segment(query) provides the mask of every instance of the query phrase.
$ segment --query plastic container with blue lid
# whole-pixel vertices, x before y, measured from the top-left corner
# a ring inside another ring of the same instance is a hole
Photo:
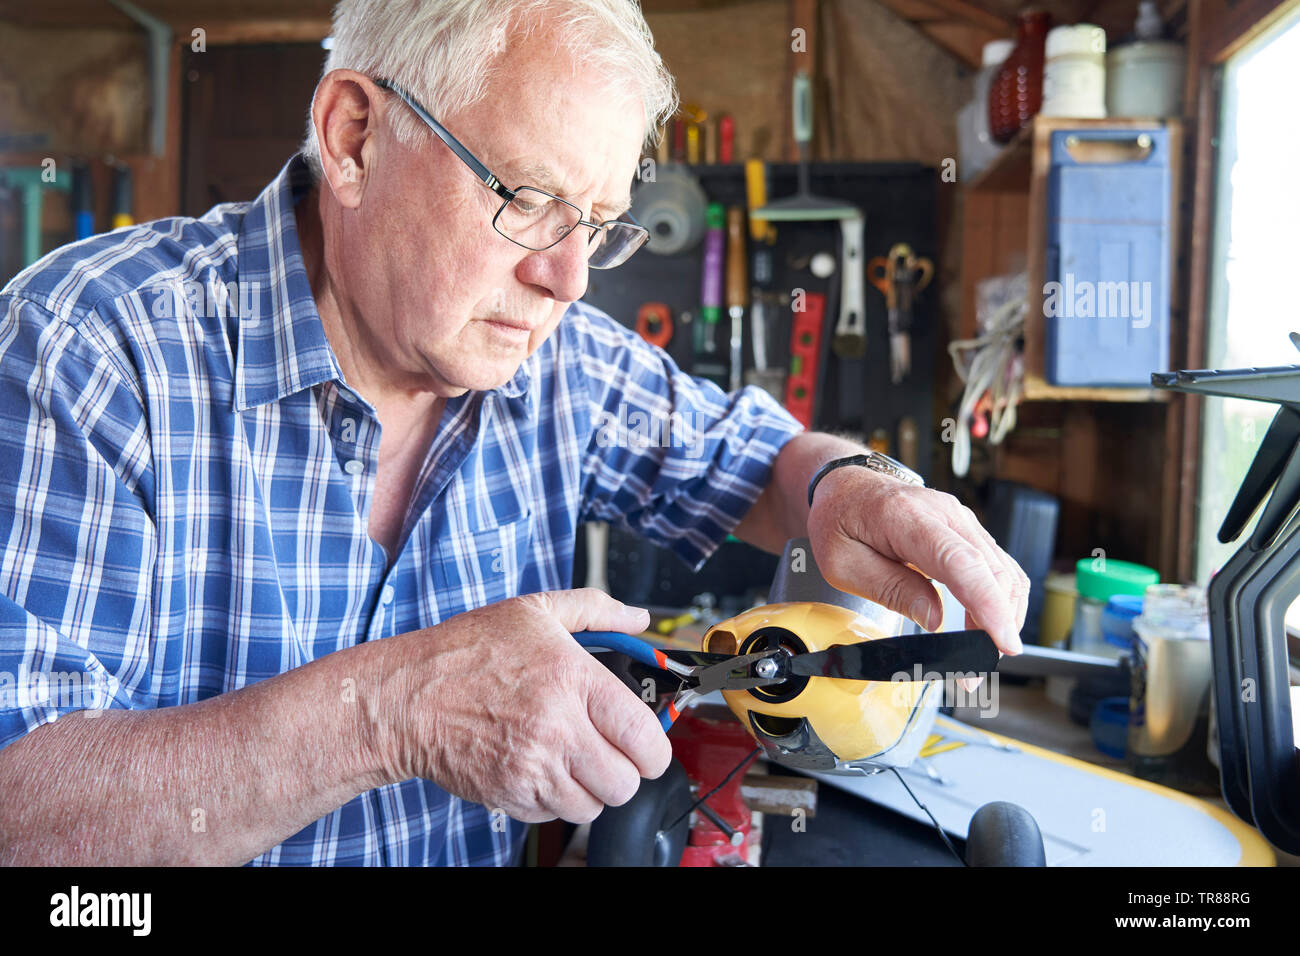
[[[1108,601],[1100,616],[1100,623],[1103,636],[1108,644],[1130,652],[1134,646],[1133,621],[1142,614],[1144,597],[1136,595],[1114,595]]]

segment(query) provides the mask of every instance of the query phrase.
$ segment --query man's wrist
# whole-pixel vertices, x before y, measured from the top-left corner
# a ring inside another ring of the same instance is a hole
[[[890,457],[877,452],[867,452],[834,459],[828,462],[817,471],[809,483],[808,492],[808,504],[812,506],[816,489],[823,479],[838,469],[845,467],[863,467],[902,482],[923,487],[924,481],[920,475]]]

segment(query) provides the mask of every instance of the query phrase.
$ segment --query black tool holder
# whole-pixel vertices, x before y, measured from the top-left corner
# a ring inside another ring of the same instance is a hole
[[[1290,854],[1300,853],[1300,765],[1293,731],[1284,614],[1300,591],[1300,373],[1300,364],[1280,367],[1231,370],[1194,370],[1152,374],[1153,386],[1174,391],[1277,403],[1279,408],[1219,530],[1217,539],[1224,544],[1237,540],[1262,503],[1263,509],[1250,537],[1209,582],[1208,597],[1223,797],[1235,814],[1258,829],[1273,845]],[[1300,336],[1292,333],[1292,341],[1300,349]]]

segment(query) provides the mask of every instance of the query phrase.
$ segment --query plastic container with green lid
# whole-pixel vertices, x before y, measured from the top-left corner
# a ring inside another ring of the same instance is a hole
[[[1101,614],[1111,598],[1120,595],[1143,596],[1148,586],[1159,583],[1159,573],[1154,569],[1131,562],[1098,557],[1079,560],[1076,565],[1076,586],[1078,593],[1069,649],[1082,653],[1114,658],[1125,652],[1113,643],[1106,641],[1101,624]]]

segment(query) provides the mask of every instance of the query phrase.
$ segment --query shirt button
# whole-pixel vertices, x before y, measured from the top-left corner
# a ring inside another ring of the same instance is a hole
[[[344,463],[343,468],[346,473],[350,475],[360,475],[364,470],[365,466],[360,460],[352,459]]]
[[[354,393],[345,388],[339,387],[338,390],[338,396],[342,401],[350,403],[355,401],[356,397]]]
[[[381,603],[385,606],[390,605],[393,601],[395,597],[395,590],[392,585],[386,585],[381,594]]]

